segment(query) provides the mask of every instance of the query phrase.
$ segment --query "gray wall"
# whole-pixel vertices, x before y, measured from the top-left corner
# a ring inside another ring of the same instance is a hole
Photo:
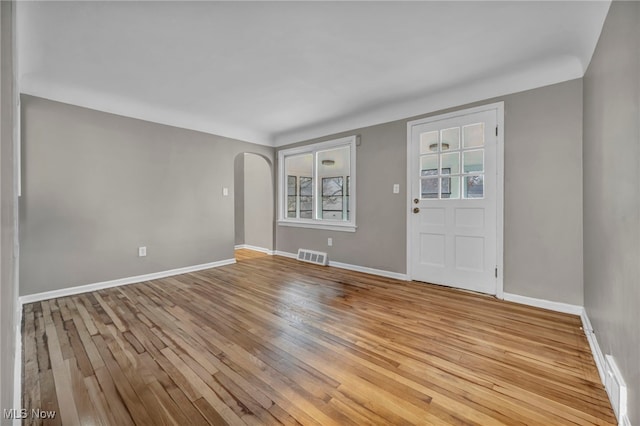
[[[244,162],[245,153],[236,156],[234,163],[234,216],[235,238],[235,245],[241,245],[245,243],[244,222],[244,168],[245,160]]]
[[[571,81],[407,119],[350,131],[283,147],[278,149],[355,134],[360,134],[362,143],[357,149],[357,232],[349,233],[277,226],[277,250],[294,253],[301,247],[328,252],[331,260],[400,273],[406,272],[406,209],[410,206],[406,196],[406,123],[410,120],[497,101],[505,101],[505,241],[504,292],[579,305],[583,305],[582,220],[582,80]],[[393,183],[400,183],[401,194],[392,194]],[[327,237],[333,237],[333,247],[327,247]]]
[[[640,185],[640,3],[613,1],[593,57],[584,79],[584,258],[585,308],[594,328],[597,339],[603,353],[613,355],[622,372],[629,389],[628,405],[631,424],[640,425]]]
[[[17,319],[17,301],[15,259],[16,254],[15,245],[16,226],[15,221],[16,202],[14,156],[14,119],[15,107],[13,55],[13,26],[14,2],[2,1],[0,5],[0,162],[0,223],[1,227],[0,242],[1,263],[0,270],[0,424],[8,426],[11,422],[2,415],[3,409],[18,408],[18,401],[14,402],[13,397],[15,350]]]
[[[264,157],[247,152],[244,156],[244,244],[271,250],[273,249],[273,229],[274,219],[273,214],[274,196],[272,167]]]
[[[234,159],[240,152],[251,151],[273,159],[272,148],[100,112],[28,96],[22,96],[23,186],[20,208],[21,243],[20,294],[30,294],[234,258]],[[136,251],[139,246],[147,246],[148,256],[140,259]],[[223,186],[229,188],[229,197],[222,197]]]

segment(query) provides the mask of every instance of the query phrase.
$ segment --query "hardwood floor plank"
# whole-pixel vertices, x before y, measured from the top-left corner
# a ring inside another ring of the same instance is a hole
[[[57,413],[53,418],[44,419],[42,424],[48,426],[57,426],[62,424],[62,418],[58,402],[54,379],[53,371],[49,369],[45,371],[41,371],[39,380],[40,384],[40,393],[41,399],[38,404],[31,406],[26,406],[27,409],[36,408],[47,411]]]
[[[89,397],[99,416],[103,424],[108,425],[114,425],[119,424],[123,425],[130,424],[130,419],[124,422],[118,420],[109,407],[109,405],[105,397],[105,393],[103,393],[97,380],[96,376],[84,377],[85,386],[88,392]]]
[[[95,370],[95,376],[106,401],[108,405],[110,415],[117,421],[111,424],[124,425],[130,425],[134,424],[131,412],[127,407],[131,403],[129,402],[125,403],[121,393],[116,388],[114,384],[113,379],[109,373],[106,365]]]
[[[24,406],[33,406],[40,402],[40,378],[38,366],[38,358],[35,319],[35,315],[33,311],[33,305],[26,307],[23,314],[24,320],[22,323],[22,362],[23,366],[22,375],[23,391],[22,398]],[[29,418],[24,422],[28,425],[37,424],[36,420]]]
[[[103,424],[92,402],[84,382],[84,378],[74,358],[65,360],[66,367],[71,378],[72,389],[71,393],[78,411],[78,415],[81,425],[101,425]]]
[[[92,337],[94,342],[104,361],[107,369],[111,376],[114,387],[117,392],[121,397],[131,415],[131,418],[137,423],[150,425],[155,424],[151,420],[147,409],[127,379],[124,373],[110,351],[101,334]]]
[[[200,377],[183,362],[178,355],[173,352],[170,348],[166,348],[161,351],[169,361],[180,371],[184,374],[187,379],[207,402],[213,410],[215,410],[226,423],[230,425],[240,425],[244,424],[240,417],[229,407],[221,400],[219,396],[202,381]]]
[[[383,424],[474,425],[615,425],[615,419],[595,366],[579,317],[502,301],[486,296],[428,284],[402,281],[328,267],[303,264],[295,260],[238,249],[237,264],[25,305],[23,313],[23,403],[29,408],[56,410],[60,415],[44,424],[166,425],[378,425]]]
[[[167,386],[163,384],[163,386],[172,399],[183,413],[183,419],[185,420],[180,423],[187,423],[196,426],[202,426],[210,424],[198,409],[188,399],[180,389],[175,386]]]
[[[71,379],[63,354],[60,344],[60,340],[69,341],[66,337],[59,340],[58,331],[62,328],[55,324],[50,308],[52,303],[42,302],[43,312],[43,316],[45,323],[45,330],[47,337],[48,350],[54,381],[54,386],[59,409],[59,415],[62,423],[66,425],[80,425],[79,414],[73,397]]]

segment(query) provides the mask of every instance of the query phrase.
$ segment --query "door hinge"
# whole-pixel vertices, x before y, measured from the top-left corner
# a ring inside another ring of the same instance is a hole
[[[498,126],[496,126],[495,131],[495,135],[498,136]]]
[[[498,278],[498,269],[496,266],[495,271],[495,278]]]

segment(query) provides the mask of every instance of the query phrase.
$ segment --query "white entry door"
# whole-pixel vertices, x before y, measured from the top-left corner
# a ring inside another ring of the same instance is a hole
[[[498,257],[498,184],[497,127],[498,113],[503,111],[494,105],[493,109],[462,111],[458,113],[411,122],[408,127],[409,148],[409,176],[411,196],[410,217],[408,229],[409,271],[410,279],[492,294],[497,293]]]

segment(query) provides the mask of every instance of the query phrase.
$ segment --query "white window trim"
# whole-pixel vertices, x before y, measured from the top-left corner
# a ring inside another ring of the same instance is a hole
[[[332,231],[355,232],[357,228],[356,221],[356,135],[347,137],[278,151],[278,225],[283,226],[330,230]],[[342,221],[315,219],[294,219],[286,217],[286,171],[284,167],[284,158],[288,156],[310,153],[314,154],[314,163],[312,171],[314,190],[314,206],[317,206],[319,197],[318,190],[319,185],[316,173],[316,166],[315,161],[317,152],[333,148],[342,146],[349,146],[350,150],[350,180],[351,190],[349,194],[350,212],[350,221]]]

